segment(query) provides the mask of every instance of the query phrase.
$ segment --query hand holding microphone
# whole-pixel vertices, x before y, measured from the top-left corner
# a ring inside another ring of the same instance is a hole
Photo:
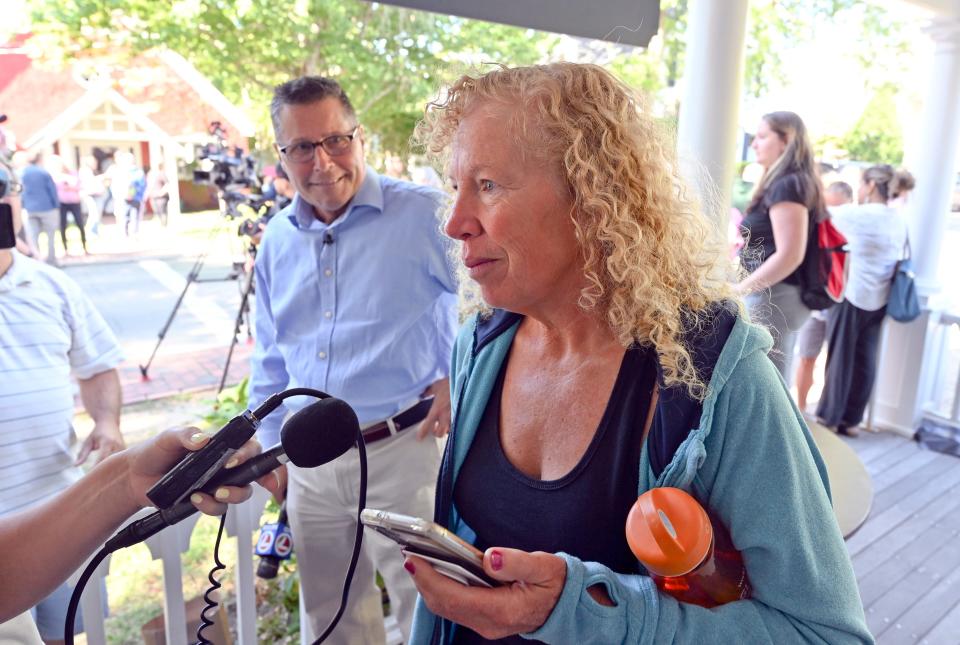
[[[168,490],[184,490],[180,497],[197,492],[212,494],[224,487],[244,486],[269,474],[280,465],[291,462],[300,467],[311,468],[332,461],[344,453],[357,441],[359,424],[355,413],[350,406],[341,400],[330,397],[316,401],[294,414],[281,428],[281,443],[233,468],[222,468],[203,478],[204,482],[197,486],[196,480],[182,481],[195,475],[195,469],[191,467],[181,468],[183,461],[162,480],[167,482]],[[193,514],[197,509],[188,498],[131,524],[119,532],[106,545],[111,551],[138,543]],[[221,459],[214,453],[193,461],[215,463]],[[226,445],[216,437],[200,451],[209,450],[211,445]]]
[[[153,439],[133,445],[125,451],[126,476],[133,507],[137,509],[154,505],[147,496],[147,492],[159,479],[188,454],[201,450],[209,444],[210,436],[194,427],[186,427],[163,432]],[[193,499],[198,509],[207,514],[218,515],[223,513],[227,503],[239,503],[249,499],[251,492],[247,485],[226,487],[219,499],[214,497],[215,490],[208,494],[201,494]],[[242,444],[233,454],[237,464],[241,464],[260,454],[262,449],[256,440],[251,439]],[[266,476],[261,484],[266,488],[274,485]]]
[[[145,493],[159,478],[186,455],[205,446],[210,438],[193,427],[168,430],[108,457],[66,490],[24,511],[5,517],[0,529],[0,580],[18,580],[16,585],[0,585],[0,623],[28,609],[47,595],[80,566],[124,520],[142,507],[151,505]],[[226,487],[227,498],[219,502],[204,493],[196,507],[212,516],[222,514],[227,506],[223,502],[240,503],[252,494],[249,488]],[[258,454],[261,447],[254,441],[247,441],[233,455],[241,462]]]
[[[210,439],[191,428],[169,431],[130,449],[109,457],[64,493],[16,519],[0,533],[0,542],[6,544],[29,532],[24,528],[44,525],[70,527],[73,549],[63,550],[57,531],[28,531],[45,534],[11,562],[30,563],[36,544],[44,555],[43,565],[32,566],[37,583],[12,600],[0,592],[0,617],[5,611],[13,615],[22,609],[19,604],[52,587],[76,566],[102,539],[102,535],[143,505],[154,503],[163,509],[120,530],[92,557],[81,574],[68,605],[64,631],[66,644],[72,645],[74,621],[84,587],[104,558],[114,551],[142,541],[199,510],[213,514],[222,514],[224,508],[206,495],[212,494],[222,502],[243,502],[250,494],[247,484],[264,477],[268,491],[278,483],[271,471],[288,461],[307,469],[334,460],[355,444],[361,453],[361,506],[365,503],[366,475],[365,451],[356,415],[347,403],[310,388],[294,388],[271,396],[256,410],[236,417]],[[260,420],[279,406],[286,397],[307,395],[321,398],[292,416],[281,430],[281,444],[256,457],[260,445],[250,439]],[[359,550],[362,531],[358,524],[357,543],[345,583],[343,603],[329,630],[335,625],[343,611]],[[209,623],[205,616],[197,637]],[[209,604],[204,612],[217,604],[206,595]],[[220,586],[211,574],[212,590]],[[224,568],[218,561],[214,571]],[[169,502],[162,506],[157,500]],[[147,490],[162,475],[162,479]]]

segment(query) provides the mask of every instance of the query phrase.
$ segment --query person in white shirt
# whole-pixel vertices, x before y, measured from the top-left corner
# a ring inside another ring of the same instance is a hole
[[[872,390],[876,369],[877,351],[881,329],[896,264],[902,258],[907,238],[907,225],[897,210],[887,202],[902,191],[900,184],[902,177],[890,165],[877,165],[864,170],[858,192],[858,204],[831,209],[832,222],[847,239],[849,251],[849,272],[844,301],[828,309],[828,349],[824,390],[817,408],[817,418],[828,427],[836,428],[839,434],[856,437],[856,427],[861,421]]]
[[[827,325],[826,310],[812,311],[810,317],[799,331],[797,343],[798,364],[795,379],[797,391],[797,404],[801,411],[806,413],[808,394],[814,384],[814,373],[816,362],[825,342]],[[852,203],[854,198],[852,186],[842,181],[836,181],[827,186],[824,192],[824,200],[828,208]]]
[[[112,331],[77,284],[59,270],[22,255],[13,248],[0,248],[0,361],[0,520],[6,523],[8,515],[44,501],[69,487],[84,474],[78,467],[96,450],[98,463],[125,446],[120,427],[121,387],[116,368],[123,356]],[[60,642],[71,588],[64,584],[35,607],[35,618],[46,643]],[[78,449],[72,423],[74,412],[74,386],[70,375],[76,377],[81,400],[94,422],[94,429]],[[14,208],[14,232],[19,229],[20,217]]]

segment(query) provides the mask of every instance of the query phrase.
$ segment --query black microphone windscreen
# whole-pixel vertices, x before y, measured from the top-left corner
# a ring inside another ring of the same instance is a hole
[[[287,456],[294,465],[305,468],[312,468],[330,462],[346,452],[357,441],[359,430],[359,422],[355,412],[347,403],[339,399],[331,397],[316,401],[300,410],[290,417],[281,429],[281,443]]]

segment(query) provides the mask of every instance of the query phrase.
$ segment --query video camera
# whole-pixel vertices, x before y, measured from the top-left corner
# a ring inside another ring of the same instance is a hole
[[[244,155],[241,148],[236,147],[231,150],[226,141],[226,132],[220,121],[213,121],[207,130],[215,138],[217,142],[206,145],[199,153],[202,168],[193,172],[193,182],[202,185],[215,185],[220,191],[234,190],[240,187],[254,187],[260,184],[256,171],[257,163],[251,155]]]
[[[201,169],[194,170],[193,183],[201,185],[214,185],[217,189],[221,214],[228,218],[242,220],[238,228],[238,236],[253,236],[260,232],[261,226],[266,224],[272,214],[272,201],[257,193],[247,192],[251,189],[259,188],[260,182],[257,172],[257,161],[250,155],[244,155],[242,149],[238,147],[230,148],[227,144],[226,131],[220,121],[212,121],[207,131],[217,142],[206,145],[199,154]]]
[[[247,236],[252,237],[260,233],[272,217],[274,213],[273,200],[261,195],[247,194],[234,191],[223,191],[221,197],[222,210],[227,217],[243,219],[238,226],[238,236]],[[239,205],[246,205],[251,211],[244,213],[239,209]]]

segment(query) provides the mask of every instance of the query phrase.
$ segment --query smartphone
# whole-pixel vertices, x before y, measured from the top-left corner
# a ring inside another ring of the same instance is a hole
[[[0,249],[14,248],[16,245],[16,233],[14,229],[12,205],[5,203],[0,203]]]
[[[360,518],[362,523],[398,543],[404,553],[418,556],[428,561],[441,573],[466,585],[493,587],[503,584],[487,575],[482,568],[483,553],[448,530],[428,520],[390,512],[372,509],[363,509]]]

